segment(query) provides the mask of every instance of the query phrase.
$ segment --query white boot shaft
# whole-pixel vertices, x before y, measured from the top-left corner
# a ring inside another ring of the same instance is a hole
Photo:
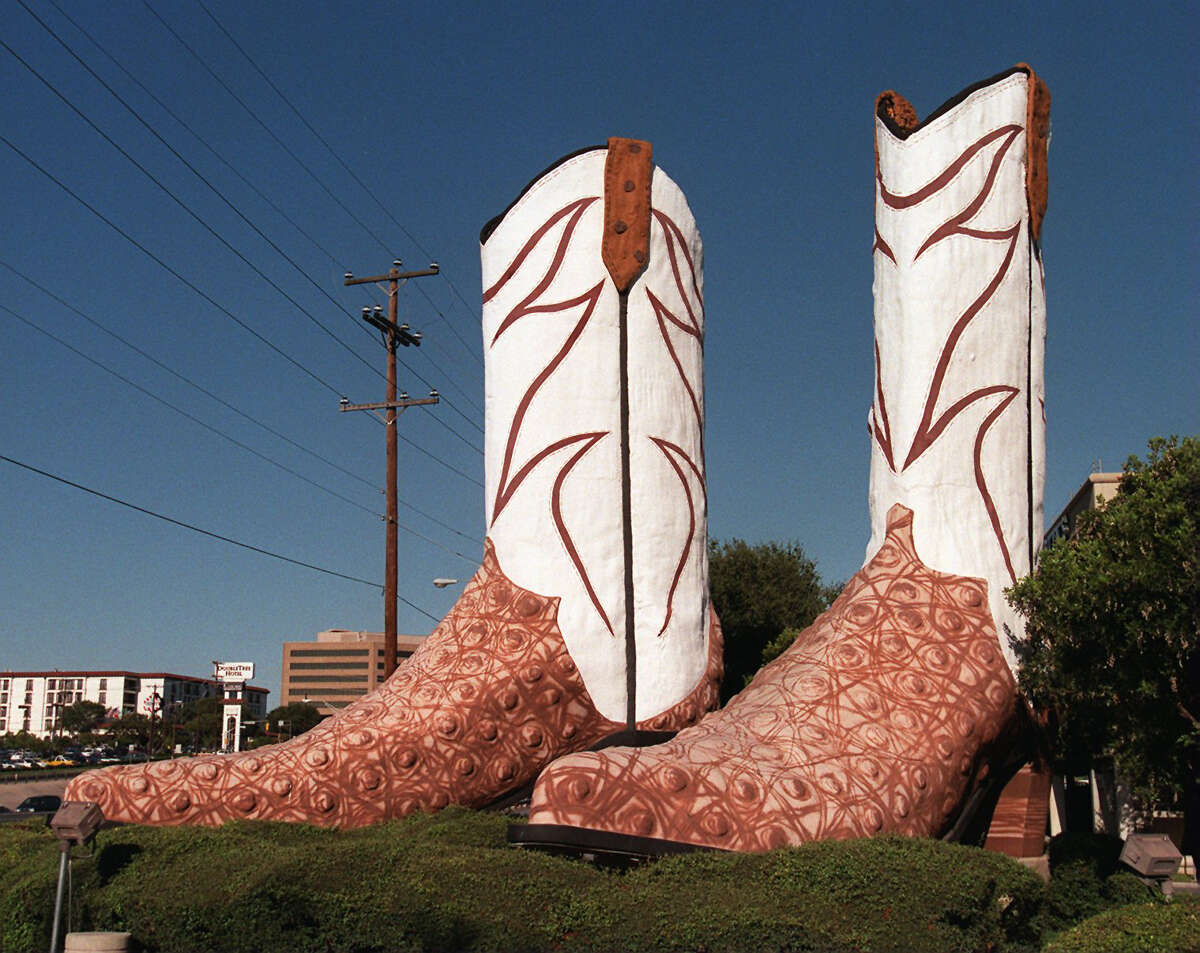
[[[1024,624],[1004,599],[1003,589],[1030,572],[1042,536],[1044,464],[1043,356],[1045,327],[1043,276],[1036,240],[1043,206],[1046,132],[1034,105],[1048,107],[1048,96],[1033,73],[1020,68],[981,85],[917,128],[914,115],[890,122],[876,116],[877,170],[874,298],[877,381],[869,423],[872,440],[870,492],[872,531],[868,557],[883,543],[889,509],[898,502],[914,511],[915,547],[925,564],[944,572],[985,578],[1004,655],[1015,672],[1015,658],[1006,636],[1021,638]],[[883,95],[880,110],[911,111],[906,102]]]
[[[507,575],[520,586],[561,599],[557,622],[599,713],[618,722],[630,716],[628,685],[633,685],[636,719],[650,718],[684,698],[704,675],[708,642],[707,530],[703,446],[703,320],[701,243],[683,192],[661,170],[647,166],[651,210],[647,261],[627,293],[628,492],[623,490],[620,293],[602,258],[607,150],[602,147],[569,157],[536,180],[483,238],[482,255],[486,420],[485,461],[488,534]],[[632,576],[635,675],[627,664],[626,583]],[[610,182],[610,190],[632,194],[645,183]],[[626,568],[626,500],[632,548],[632,573]]]

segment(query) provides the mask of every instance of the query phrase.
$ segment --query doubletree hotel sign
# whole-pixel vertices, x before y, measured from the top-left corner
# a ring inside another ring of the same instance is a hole
[[[228,752],[240,751],[241,746],[241,707],[243,699],[239,697],[243,684],[254,677],[254,662],[214,662],[214,673],[217,680],[224,684],[226,695],[224,700],[222,750]]]
[[[216,662],[215,667],[215,676],[217,680],[225,683],[236,682],[244,682],[253,678],[255,669],[253,662]]]

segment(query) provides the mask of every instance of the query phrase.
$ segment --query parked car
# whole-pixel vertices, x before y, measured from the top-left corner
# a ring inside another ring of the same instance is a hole
[[[23,800],[16,809],[18,813],[47,813],[57,811],[62,803],[61,797],[54,795],[34,795]]]

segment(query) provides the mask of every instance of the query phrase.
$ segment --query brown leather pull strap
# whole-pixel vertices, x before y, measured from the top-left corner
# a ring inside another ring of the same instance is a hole
[[[1027,114],[1026,119],[1027,145],[1026,184],[1030,215],[1030,231],[1035,242],[1040,240],[1041,225],[1048,205],[1048,163],[1047,159],[1050,124],[1050,95],[1046,85],[1026,62],[1017,65],[1028,72]]]
[[[605,171],[605,205],[602,259],[620,294],[627,292],[646,265],[649,255],[652,159],[652,148],[649,142],[610,136]]]

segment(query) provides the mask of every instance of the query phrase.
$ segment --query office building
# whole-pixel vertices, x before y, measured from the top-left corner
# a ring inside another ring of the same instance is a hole
[[[328,714],[375,690],[384,680],[384,633],[337,629],[319,631],[315,641],[290,641],[283,644],[280,705],[307,701],[317,706],[323,713]],[[397,665],[412,655],[427,636],[397,634]]]

